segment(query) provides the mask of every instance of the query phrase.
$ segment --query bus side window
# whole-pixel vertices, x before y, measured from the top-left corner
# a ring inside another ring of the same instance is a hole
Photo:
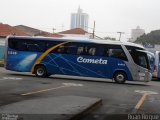
[[[83,46],[79,46],[77,49],[77,55],[82,55],[83,51],[84,47],[83,49]]]
[[[67,54],[76,55],[77,53],[77,47],[76,43],[72,43],[74,44],[69,44],[67,47]]]
[[[62,53],[60,54],[67,52],[65,50],[65,46],[63,45],[61,46],[60,46],[54,50],[52,51],[55,53]]]
[[[106,56],[106,52],[103,45],[98,45],[97,44],[96,49],[95,55],[98,56]]]
[[[26,51],[27,49],[27,44],[25,40],[22,40],[18,41],[18,50],[21,51]]]
[[[105,46],[108,47],[105,49],[109,49],[107,51],[108,56],[111,57],[116,58],[127,61],[127,58],[121,46],[119,45],[109,45]]]
[[[11,40],[13,39],[10,40],[9,38],[9,48],[16,50],[18,50],[18,41],[16,40]]]
[[[78,46],[77,51],[77,55],[95,55],[96,53],[96,46],[93,44],[82,44]]]
[[[26,41],[27,51],[38,52],[44,52],[45,50],[45,41],[40,41],[36,42],[38,41],[32,41],[28,40]]]
[[[90,47],[88,51],[89,55],[95,55],[96,49],[95,47],[91,47],[91,49]]]
[[[109,56],[117,58],[124,60],[128,60],[127,59],[122,49],[109,49]]]

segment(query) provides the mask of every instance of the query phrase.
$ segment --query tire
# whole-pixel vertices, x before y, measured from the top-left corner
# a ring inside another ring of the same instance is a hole
[[[125,83],[125,82],[127,78],[126,74],[123,72],[120,71],[115,73],[113,78],[117,84],[118,83],[121,84]]]
[[[47,72],[45,67],[43,65],[39,65],[35,67],[35,75],[38,77],[46,77],[47,76]]]

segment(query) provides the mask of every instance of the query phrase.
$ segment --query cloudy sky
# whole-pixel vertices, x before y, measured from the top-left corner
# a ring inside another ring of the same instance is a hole
[[[141,28],[145,29],[146,33],[147,33],[153,30],[160,29],[160,0],[0,0],[0,22],[14,26],[21,24],[51,32],[54,27],[57,32],[64,30],[70,29],[70,19],[71,13],[77,12],[78,6],[80,6],[84,13],[88,13],[89,17],[89,27],[93,29],[93,23],[95,19],[96,25],[96,34],[102,37],[106,36],[115,37],[118,39],[119,34],[117,32],[121,31],[126,33],[121,36],[125,39],[130,38],[131,29],[137,28],[138,24]],[[92,32],[92,29],[89,29],[89,32]]]

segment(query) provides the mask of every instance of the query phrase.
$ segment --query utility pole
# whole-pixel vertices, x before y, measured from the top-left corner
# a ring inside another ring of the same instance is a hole
[[[94,40],[95,32],[95,22],[94,20],[93,32],[93,38]]]
[[[119,42],[121,38],[121,34],[124,34],[124,32],[116,32],[120,34],[119,38]]]
[[[53,28],[52,31],[53,29],[53,34],[56,29],[54,28]]]

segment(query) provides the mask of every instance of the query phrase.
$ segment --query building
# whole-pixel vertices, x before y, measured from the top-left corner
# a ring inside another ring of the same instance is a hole
[[[72,29],[60,32],[57,34],[63,35],[65,37],[70,37],[83,38],[89,38],[90,37],[90,33],[89,35],[88,32],[80,28],[74,28]]]
[[[82,8],[81,10],[79,6],[77,13],[72,13],[71,16],[71,29],[76,28],[81,28],[86,31],[88,31],[88,21],[89,17],[88,14],[84,13],[83,14]]]
[[[28,34],[32,36],[35,36],[33,35],[37,34],[41,33],[41,30],[33,28],[28,26],[22,25],[18,25],[13,27]]]
[[[19,30],[18,30],[15,28],[7,24],[0,23],[0,65],[1,63],[1,62],[4,58],[4,46],[6,38],[8,35],[24,36],[30,36],[30,35]]]
[[[128,41],[132,42],[136,41],[138,37],[143,36],[141,35],[145,34],[145,30],[140,28],[138,25],[136,29],[132,29],[131,32],[131,39]]]
[[[30,36],[30,35],[13,27],[7,24],[0,23],[0,44],[4,44],[5,42],[6,37],[9,35],[23,36]]]
[[[51,34],[53,33],[51,33],[42,31],[42,32],[39,33],[34,35],[34,36],[38,36],[49,37],[56,37],[59,38],[64,36],[56,33]]]
[[[50,37],[62,37],[64,36],[55,33],[51,33],[41,30],[33,28],[28,26],[22,25],[18,25],[13,27],[28,34],[31,36],[37,36]]]
[[[57,33],[64,36],[62,37],[74,38],[78,38],[91,39],[93,38],[93,33],[90,33],[86,31],[81,28],[75,28],[68,30]],[[94,34],[94,39],[102,39],[102,38],[95,35]]]

